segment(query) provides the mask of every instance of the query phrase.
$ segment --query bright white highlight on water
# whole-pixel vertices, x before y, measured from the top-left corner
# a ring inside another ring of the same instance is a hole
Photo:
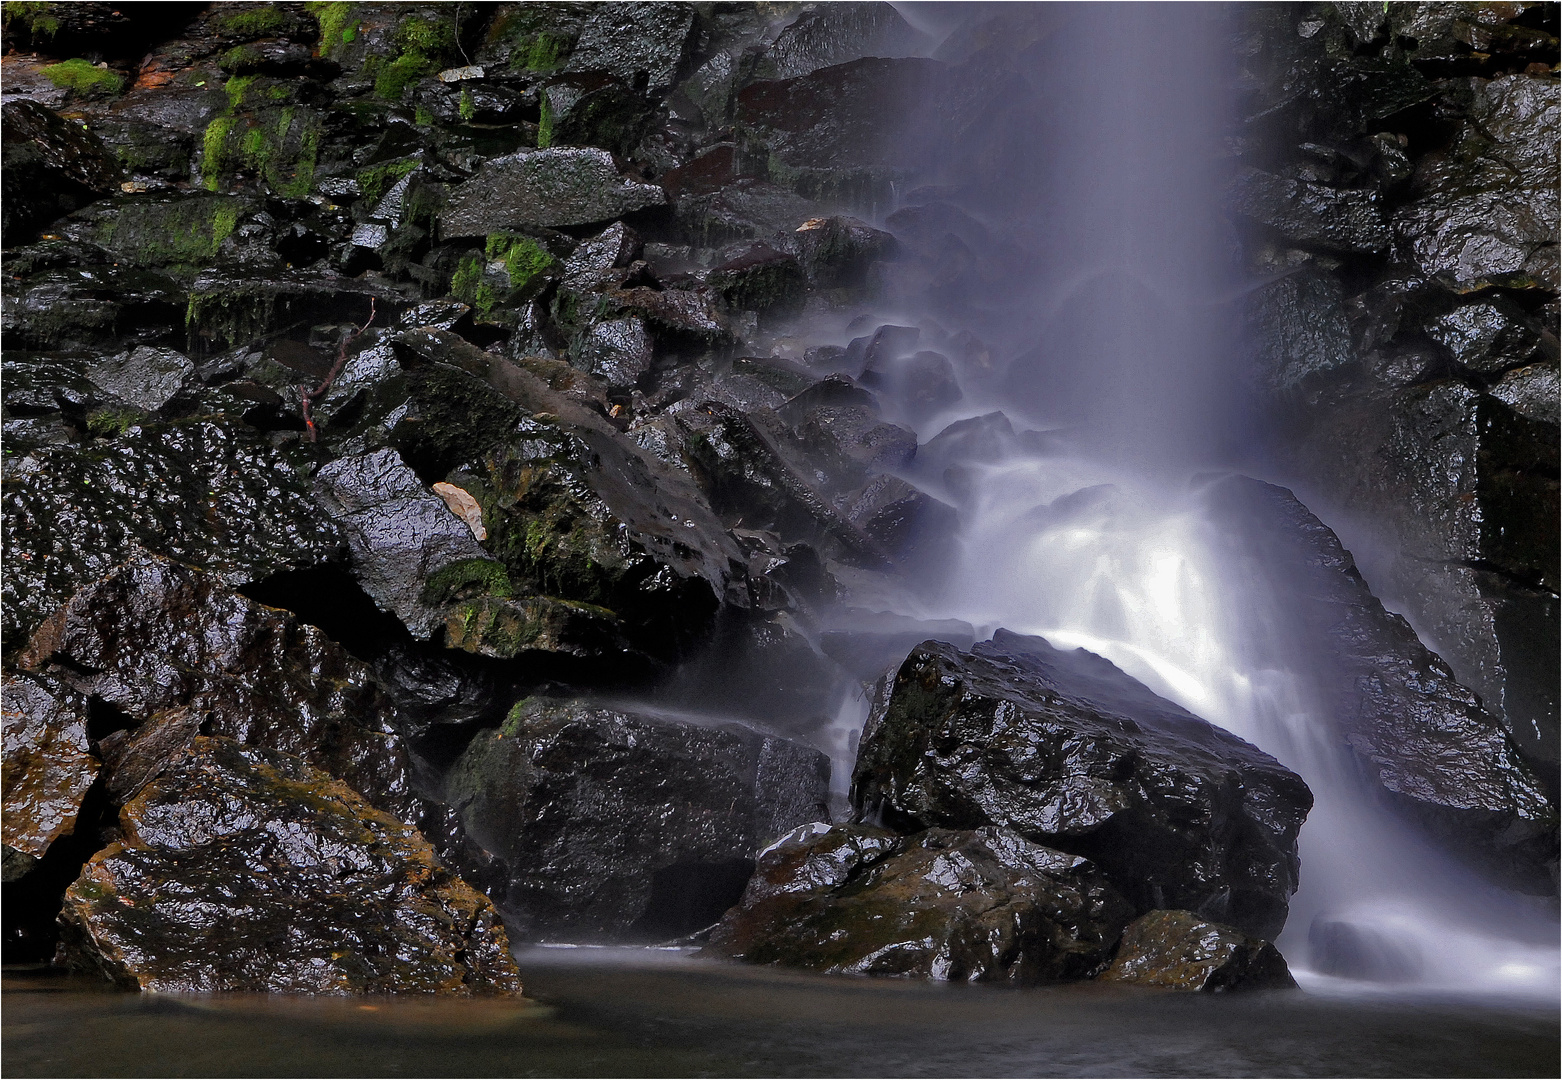
[[[965,508],[958,561],[948,587],[926,615],[968,620],[985,635],[1000,626],[1103,655],[1157,692],[1271,753],[1306,779],[1317,801],[1301,834],[1301,887],[1280,945],[1306,989],[1322,993],[1463,993],[1555,998],[1562,975],[1552,924],[1542,904],[1488,886],[1454,863],[1412,828],[1389,817],[1359,785],[1329,717],[1316,705],[1284,631],[1292,617],[1263,567],[1236,550],[1201,512],[1196,483],[1179,488],[1083,458],[1059,457],[1019,459],[979,473]],[[1309,971],[1308,933],[1316,918],[1366,936],[1405,969],[1388,982],[1335,978]]]

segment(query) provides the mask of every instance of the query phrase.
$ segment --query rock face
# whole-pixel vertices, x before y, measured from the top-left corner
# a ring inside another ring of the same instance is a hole
[[[1124,932],[1115,957],[1109,968],[1097,977],[1102,981],[1173,990],[1215,993],[1235,991],[1290,989],[1296,986],[1283,958],[1272,944],[1249,936],[1231,927],[1199,918],[1189,911],[1159,910],[1147,913],[1130,924]]]
[[[1288,607],[1299,617],[1294,656],[1307,656],[1310,646],[1325,642],[1316,682],[1339,727],[1338,736],[1355,757],[1361,771],[1394,804],[1512,884],[1547,893],[1554,887],[1556,811],[1508,733],[1439,657],[1424,647],[1403,617],[1387,612],[1369,590],[1338,538],[1285,489],[1234,475],[1207,486],[1203,497],[1222,533],[1235,539],[1237,550],[1278,577]]]
[[[199,737],[121,811],[122,839],[95,855],[66,895],[60,960],[78,970],[101,972],[121,987],[156,991],[358,993],[397,991],[446,994],[513,993],[521,989],[504,931],[488,901],[439,865],[431,848],[415,830],[365,803],[355,792],[293,756],[239,744],[231,739]]]
[[[1032,843],[1008,828],[986,827],[972,831],[932,829],[906,837],[868,826],[815,823],[796,830],[764,852],[742,900],[712,932],[708,951],[757,963],[804,967],[833,973],[882,975],[950,981],[1056,982],[1082,978],[1104,962],[1133,909],[1090,861]]]
[[[1423,3],[1386,8],[1252,9],[1245,14],[1244,176],[1264,172],[1235,199],[1244,216],[1243,262],[1257,287],[1247,305],[1260,363],[1269,375],[1275,459],[1313,507],[1330,519],[1358,521],[1357,554],[1376,593],[1402,611],[1507,730],[1554,798],[1558,766],[1557,438],[1551,394],[1527,391],[1552,385],[1557,372],[1557,159],[1556,20],[1516,7],[1445,7]]]
[[[529,939],[596,941],[623,938],[665,940],[706,927],[740,896],[759,848],[801,823],[819,818],[827,800],[829,761],[815,750],[736,725],[703,726],[582,703],[534,699],[517,705],[502,728],[479,734],[445,779],[445,795],[472,841],[507,868],[506,883],[495,899],[520,936]]]
[[[1061,653],[1043,640],[1001,632],[967,652],[933,640],[916,647],[899,668],[862,736],[851,795],[857,811],[900,829],[1006,827],[1032,841],[1091,859],[1140,912],[1176,903],[1267,938],[1279,933],[1297,880],[1296,836],[1313,799],[1302,780],[1254,747],[1154,695],[1103,659],[1080,650]]]
[[[174,710],[193,716],[202,731],[297,755],[343,779],[378,807],[412,821],[418,812],[406,753],[391,724],[397,715],[364,666],[313,627],[225,588],[217,578],[158,557],[141,557],[76,594],[38,630],[20,662],[119,710],[126,730],[157,722]]]

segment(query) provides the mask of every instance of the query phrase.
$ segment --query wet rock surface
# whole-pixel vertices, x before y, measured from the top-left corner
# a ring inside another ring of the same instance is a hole
[[[1338,726],[1338,738],[1357,759],[1361,771],[1389,801],[1511,884],[1546,893],[1554,886],[1556,815],[1539,779],[1523,759],[1515,740],[1438,656],[1424,646],[1404,618],[1385,610],[1363,582],[1352,558],[1332,532],[1285,489],[1243,477],[1227,477],[1208,486],[1203,494],[1218,526],[1235,540],[1235,551],[1276,573],[1307,640],[1327,645],[1316,681]]]
[[[1296,985],[1283,958],[1273,945],[1216,922],[1204,920],[1190,912],[1178,910],[1154,910],[1128,924],[1111,965],[1097,977],[1102,981],[1169,990],[1214,993],[1265,990],[1293,989]]]
[[[579,702],[534,699],[517,704],[501,728],[479,734],[445,777],[445,799],[459,816],[467,841],[506,869],[495,900],[523,938],[580,941],[671,939],[709,926],[740,896],[758,850],[797,825],[817,818],[826,807],[829,761],[816,750],[734,724],[707,725]]]
[[[1550,8],[1401,5],[1380,12],[1338,4],[1312,12],[1278,7],[1250,11],[1241,26],[1246,123],[1240,152],[1247,175],[1264,174],[1235,201],[1256,227],[1243,236],[1243,262],[1258,287],[1246,307],[1273,382],[1274,458],[1315,509],[1371,523],[1361,545],[1374,553],[1366,569],[1375,592],[1399,607],[1508,729],[1553,795],[1557,784],[1557,642],[1556,439],[1549,387],[1556,370],[1557,20]],[[1349,244],[1329,230],[1355,230]]]
[[[290,755],[242,745],[230,739],[199,737],[120,812],[123,838],[96,855],[66,894],[60,960],[74,969],[101,973],[120,986],[142,990],[340,993],[408,992],[450,994],[514,993],[521,989],[506,936],[490,903],[443,868],[417,831],[369,805],[344,784]]]
[[[821,822],[805,826],[780,840],[762,855],[742,900],[712,932],[707,951],[756,963],[803,967],[835,973],[976,982],[1049,983],[1083,978],[1104,962],[1133,909],[1090,861],[1035,844],[1006,828],[986,827],[970,831],[932,829],[905,837],[863,825],[827,825]]]
[[[1002,632],[968,652],[931,640],[916,647],[894,675],[863,735],[851,788],[855,809],[901,829],[1003,826],[1033,841],[1091,859],[1140,912],[1177,903],[1267,938],[1279,933],[1297,880],[1296,836],[1313,798],[1300,778],[1254,747],[1153,694],[1100,657],[1080,650],[1056,651],[1043,640]]]
[[[83,798],[97,777],[99,765],[91,756],[87,733],[87,702],[82,696],[39,678],[20,675],[5,678],[0,715],[3,719],[4,757],[3,770],[5,881],[11,881],[25,874],[48,850],[53,840],[74,830]]]

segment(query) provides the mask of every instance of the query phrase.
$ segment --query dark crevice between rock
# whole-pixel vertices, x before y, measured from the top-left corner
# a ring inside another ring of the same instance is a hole
[[[7,964],[46,963],[53,958],[59,934],[56,920],[62,908],[65,891],[80,874],[84,866],[107,842],[107,833],[116,828],[118,811],[101,774],[84,795],[73,832],[57,838],[27,875],[0,885],[0,935],[0,962]],[[110,705],[102,708],[118,713]],[[94,699],[93,707],[103,704]]]
[[[651,895],[644,912],[627,931],[627,939],[659,942],[682,938],[711,926],[741,899],[755,866],[753,859],[732,859],[714,863],[678,863],[654,872]]]

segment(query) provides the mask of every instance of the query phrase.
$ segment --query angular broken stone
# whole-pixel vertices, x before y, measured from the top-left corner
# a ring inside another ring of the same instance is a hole
[[[520,984],[503,927],[489,902],[442,866],[418,831],[366,803],[357,793],[294,756],[218,738],[199,737],[120,812],[123,838],[95,855],[65,895],[58,961],[78,971],[97,972],[123,988],[167,992],[235,991],[342,994],[396,991],[463,995],[519,992]]]
[[[411,790],[410,763],[392,725],[397,713],[373,683],[369,670],[315,628],[230,590],[215,576],[144,554],[79,592],[39,628],[18,662],[123,711],[133,726],[154,725],[178,709],[210,733],[298,755],[351,785],[374,805],[414,821],[420,805]],[[139,775],[118,779],[114,766],[129,748],[106,740],[111,785],[126,792],[156,773],[160,759],[146,743],[130,759]],[[183,742],[176,738],[159,740],[162,752],[177,749]]]
[[[423,602],[422,593],[429,577],[454,562],[487,557],[487,552],[477,543],[468,522],[456,514],[442,497],[430,491],[394,450],[383,449],[360,457],[339,459],[322,468],[315,479],[317,496],[346,534],[359,582],[379,607],[396,615],[416,635],[426,637],[443,621],[444,613]]]

